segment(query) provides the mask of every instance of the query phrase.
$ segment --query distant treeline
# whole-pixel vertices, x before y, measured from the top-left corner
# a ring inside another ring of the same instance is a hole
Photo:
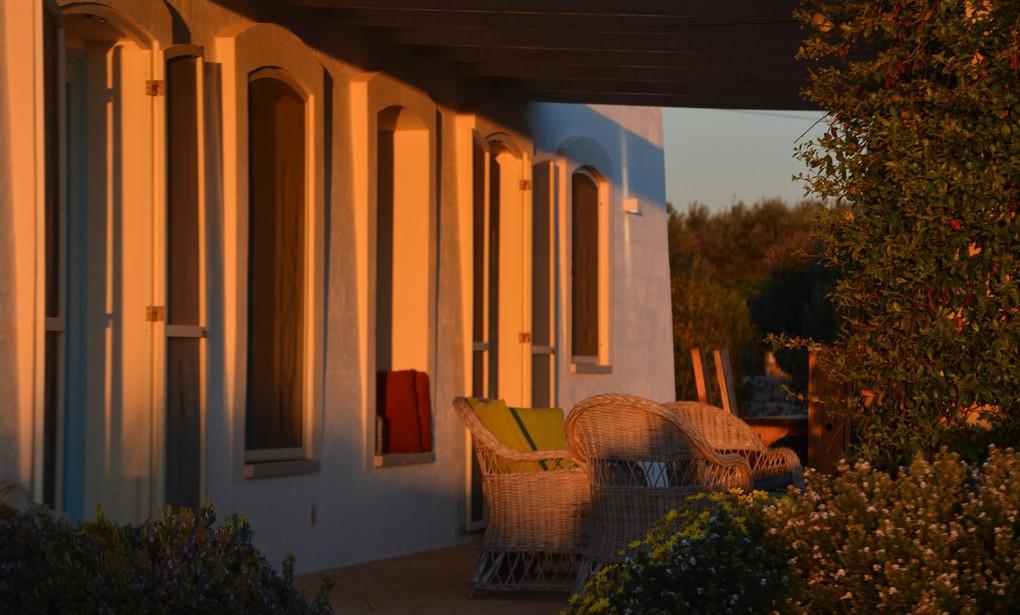
[[[669,206],[669,239],[677,399],[696,399],[690,355],[692,346],[708,350],[722,347],[729,350],[738,387],[742,377],[762,373],[765,346],[761,339],[769,333],[809,336],[819,341],[831,341],[835,334],[835,316],[826,295],[835,283],[835,272],[822,266],[816,256],[818,249],[811,231],[816,214],[826,206],[819,201],[805,201],[791,207],[779,199],[766,199],[749,206],[739,202],[725,212],[711,213],[706,205],[693,202],[684,213]],[[794,387],[805,386],[805,358],[779,355],[781,365],[794,376]]]

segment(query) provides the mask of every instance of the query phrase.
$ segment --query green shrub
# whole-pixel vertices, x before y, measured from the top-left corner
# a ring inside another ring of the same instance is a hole
[[[844,464],[836,477],[807,471],[805,492],[778,498],[729,494],[696,497],[683,511],[668,514],[637,547],[630,560],[604,569],[588,584],[586,594],[572,598],[567,614],[763,612],[798,613],[854,612],[933,613],[1014,613],[1020,596],[1020,453],[993,448],[981,466],[967,465],[957,454],[942,450],[931,462],[920,457],[894,477],[861,460],[851,467]]]
[[[688,506],[668,513],[651,531],[646,538],[631,545],[631,557],[624,563],[605,567],[595,575],[584,594],[572,598],[565,613],[574,615],[630,613],[648,615],[666,615],[676,613],[753,613],[765,611],[788,580],[785,562],[766,539],[762,513],[764,493],[751,494],[729,493],[700,494],[687,498]]]
[[[318,596],[310,605],[293,587],[293,557],[284,561],[282,574],[277,574],[254,546],[249,524],[236,515],[217,527],[214,509],[167,511],[160,519],[148,521],[139,526],[119,526],[99,515],[99,519],[76,527],[43,512],[19,513],[0,505],[0,613],[258,613],[309,614],[332,613],[328,603],[329,581],[324,580]]]
[[[909,462],[917,451],[928,456],[957,439],[972,409],[993,410],[988,421],[1007,424],[1020,418],[1020,18],[1020,3],[1013,0],[955,0],[906,2],[901,0],[801,0],[797,16],[809,33],[798,55],[811,63],[811,79],[803,95],[827,112],[828,131],[800,147],[798,155],[810,169],[804,178],[812,196],[843,205],[825,212],[818,230],[826,262],[839,268],[840,278],[831,297],[842,326],[833,350],[822,361],[835,382],[875,392],[871,404],[853,395],[844,408],[857,435],[853,453],[887,470]]]
[[[973,424],[954,431],[948,439],[947,445],[949,449],[960,454],[962,459],[971,463],[977,463],[985,460],[991,447],[997,445],[1010,445],[1014,443],[1020,444],[1020,417],[1013,418],[1002,418],[994,420],[987,424]]]

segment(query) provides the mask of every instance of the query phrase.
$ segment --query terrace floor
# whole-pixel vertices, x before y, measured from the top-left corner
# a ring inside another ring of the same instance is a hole
[[[542,593],[522,594],[500,593],[481,594],[472,599],[467,597],[467,585],[474,567],[477,550],[476,545],[466,545],[373,562],[297,577],[296,586],[307,595],[314,595],[322,574],[330,574],[336,582],[331,594],[331,603],[337,615],[464,615],[481,614],[504,615],[554,615],[565,606],[568,595]]]

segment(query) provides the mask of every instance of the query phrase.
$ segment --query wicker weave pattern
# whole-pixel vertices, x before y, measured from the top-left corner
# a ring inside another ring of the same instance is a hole
[[[519,452],[504,445],[480,422],[466,398],[457,398],[453,403],[454,410],[472,434],[474,447],[483,477],[483,491],[488,512],[488,522],[472,582],[473,589],[485,590],[564,591],[574,587],[584,551],[582,530],[588,515],[589,492],[587,475],[569,450]],[[541,461],[548,470],[544,472]]]
[[[717,450],[724,453],[738,454],[746,458],[751,468],[754,480],[772,477],[786,473],[790,473],[793,484],[799,488],[803,488],[803,472],[799,457],[792,449],[781,447],[769,448],[748,424],[724,410],[707,404],[690,401],[675,401],[663,405],[682,416]]]
[[[655,522],[689,495],[701,491],[734,488],[750,489],[752,471],[742,456],[720,454],[681,416],[654,402],[640,397],[620,394],[604,394],[580,401],[571,411],[566,422],[567,439],[572,452],[587,468],[591,482],[593,535],[586,553],[586,564],[581,580],[604,563],[622,560],[620,552],[631,542],[644,536]]]

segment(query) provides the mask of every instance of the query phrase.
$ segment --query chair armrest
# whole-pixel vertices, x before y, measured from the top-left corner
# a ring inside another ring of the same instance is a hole
[[[799,456],[794,450],[786,447],[775,447],[769,449],[770,456],[771,455],[785,459],[789,467],[800,466],[801,464]]]
[[[798,455],[791,449],[784,447],[778,447],[761,451],[757,451],[752,464],[752,469],[756,475],[760,474],[769,475],[785,472],[791,472],[796,468],[800,468],[801,464]]]
[[[565,470],[585,467],[569,450],[555,449],[521,452],[503,446],[498,450],[489,449],[488,453],[493,461],[492,468],[495,473],[504,475],[509,474],[527,473],[535,469],[539,469],[544,472],[549,471]]]
[[[516,461],[530,461],[535,462],[549,460],[558,460],[565,459],[577,463],[577,460],[569,450],[559,449],[542,450],[523,452],[516,451],[508,452],[511,449],[505,449],[501,452],[500,456]]]
[[[739,488],[747,491],[751,489],[753,482],[753,474],[747,459],[738,454],[718,454],[715,460],[706,459],[707,462],[718,467],[722,471],[717,474],[714,486],[725,488]]]
[[[803,471],[799,456],[791,449],[784,447],[776,447],[763,450],[756,450],[740,451],[740,454],[745,455],[750,463],[754,478],[758,479],[767,478],[786,473],[791,475],[792,482],[798,489],[803,489]]]

